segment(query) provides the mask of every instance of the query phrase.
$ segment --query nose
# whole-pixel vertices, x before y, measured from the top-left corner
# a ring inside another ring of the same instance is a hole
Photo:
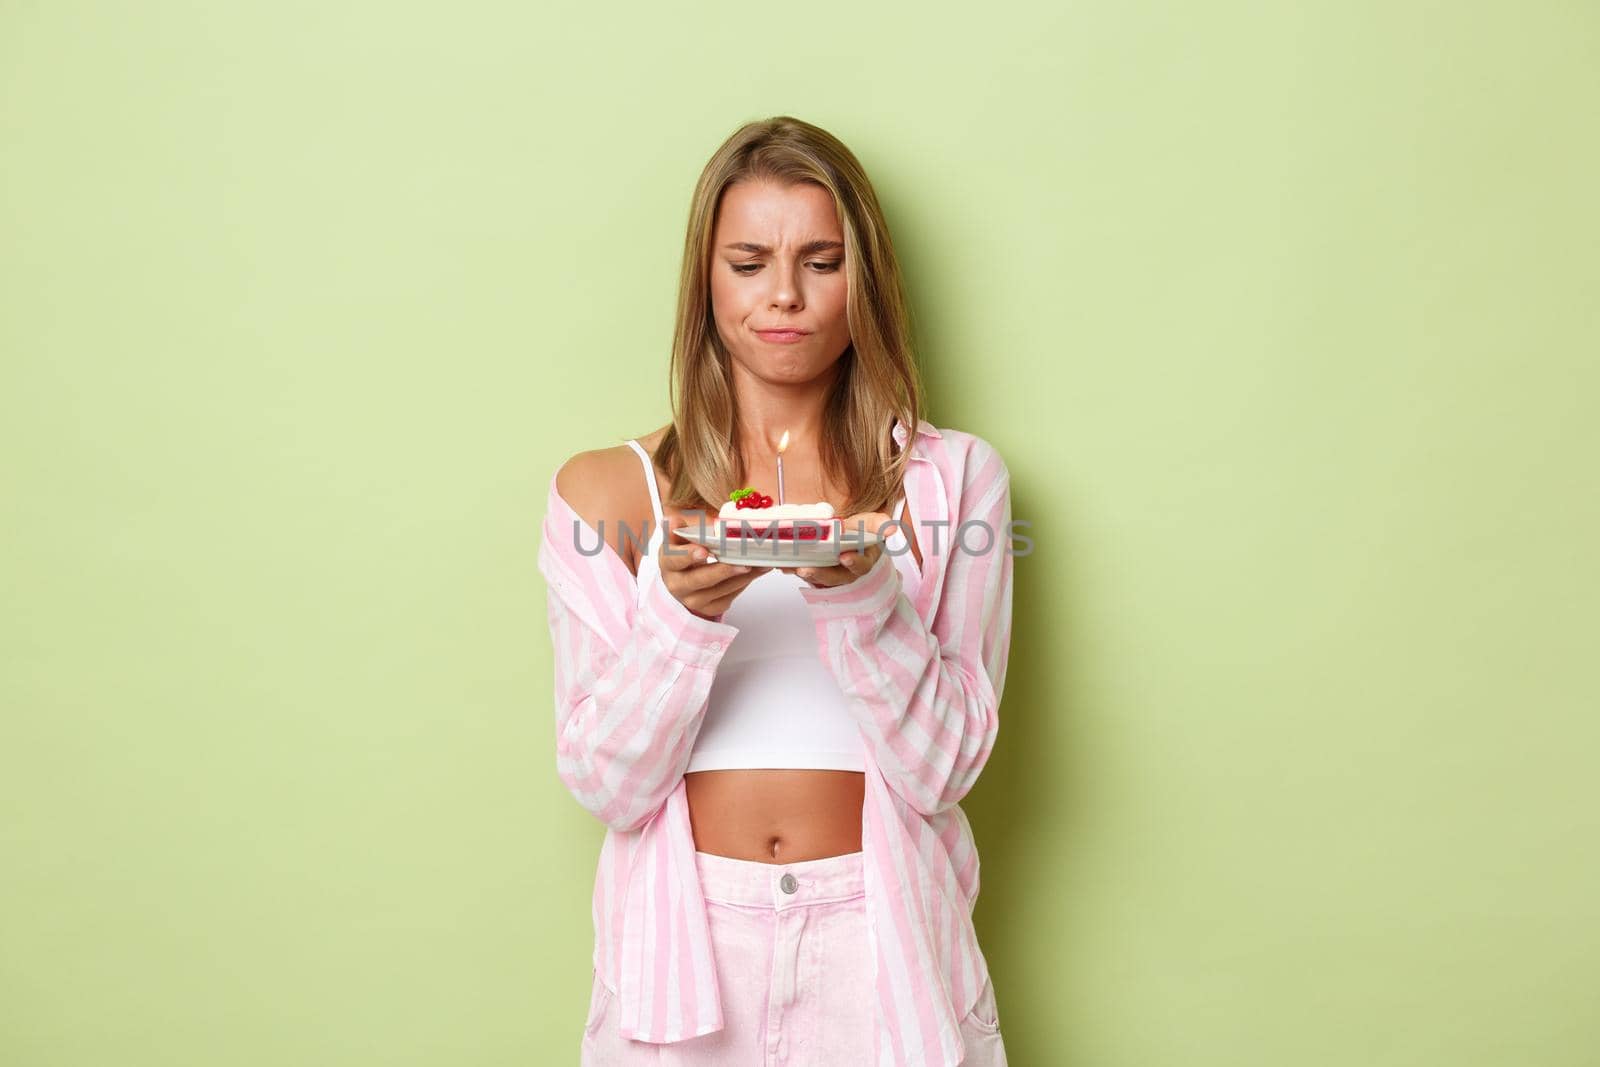
[[[773,280],[774,286],[771,296],[771,307],[775,309],[796,310],[804,306],[797,267],[789,265],[779,264],[768,274]]]

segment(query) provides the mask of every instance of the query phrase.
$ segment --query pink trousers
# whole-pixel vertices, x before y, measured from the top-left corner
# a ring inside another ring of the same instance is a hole
[[[695,853],[708,916],[725,1025],[721,1031],[676,1043],[654,1044],[622,1038],[613,1009],[616,994],[595,975],[581,1053],[581,1067],[870,1067],[874,1062],[874,1007],[861,852],[795,863],[773,864]],[[992,987],[986,983],[978,1002],[960,1025],[966,1052],[961,1067],[1004,1067],[1006,1060]]]

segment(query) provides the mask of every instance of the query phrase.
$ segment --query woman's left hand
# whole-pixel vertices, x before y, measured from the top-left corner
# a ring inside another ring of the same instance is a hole
[[[883,544],[881,539],[860,551],[851,550],[840,553],[837,566],[784,567],[776,568],[787,573],[797,574],[815,589],[844,585],[865,574],[877,560],[883,551]],[[859,529],[872,533],[879,533],[883,525],[892,521],[889,515],[878,512],[858,513],[841,521],[843,530],[853,532]]]

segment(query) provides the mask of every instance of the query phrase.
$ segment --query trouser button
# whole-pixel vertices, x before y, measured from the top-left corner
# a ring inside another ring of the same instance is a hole
[[[782,891],[787,894],[794,894],[798,888],[798,883],[794,876],[789,873],[785,873],[780,880],[779,884]]]

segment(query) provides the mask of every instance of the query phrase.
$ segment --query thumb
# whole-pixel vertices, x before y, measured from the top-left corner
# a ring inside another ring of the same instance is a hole
[[[844,520],[844,530],[850,533],[855,533],[862,531],[873,534],[881,534],[883,526],[892,521],[891,517],[885,513],[873,511],[855,514]]]

